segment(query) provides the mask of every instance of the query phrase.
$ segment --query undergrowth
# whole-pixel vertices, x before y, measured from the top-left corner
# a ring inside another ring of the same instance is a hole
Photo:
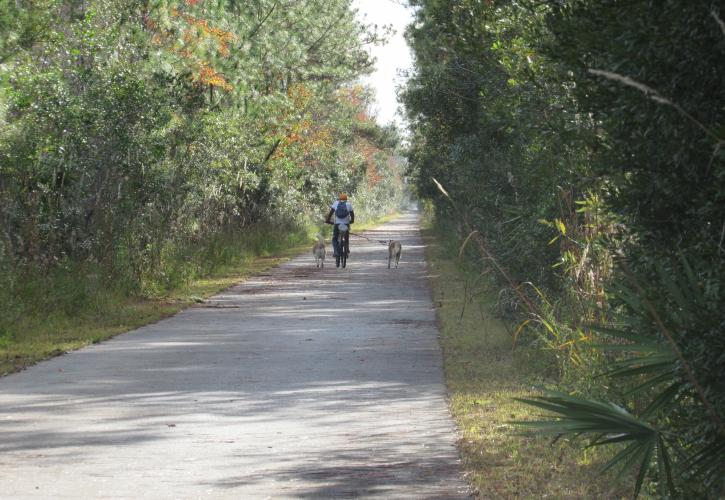
[[[461,433],[459,445],[466,475],[480,498],[623,498],[627,496],[626,485],[616,485],[609,475],[598,473],[603,459],[601,453],[576,449],[565,439],[554,442],[549,438],[522,435],[510,422],[540,418],[536,409],[516,402],[513,398],[530,396],[539,387],[556,377],[555,363],[551,352],[541,349],[535,344],[523,344],[513,349],[513,335],[516,325],[501,318],[497,294],[484,286],[472,295],[471,287],[475,274],[458,263],[458,244],[428,228],[424,233],[434,297],[440,326],[450,408]]]

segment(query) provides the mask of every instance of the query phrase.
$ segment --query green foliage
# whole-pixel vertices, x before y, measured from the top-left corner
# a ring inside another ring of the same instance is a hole
[[[17,51],[30,48],[37,42],[43,39],[51,20],[49,9],[53,4],[52,0],[35,1],[25,5],[15,0],[0,0],[0,64],[6,63]]]
[[[663,479],[661,493],[664,498],[668,492],[663,486],[670,485],[669,493],[676,493],[672,482],[671,461],[661,432],[634,417],[624,409],[612,403],[595,401],[559,393],[552,394],[531,399],[519,398],[519,401],[555,414],[561,417],[558,421],[531,421],[521,424],[534,428],[540,433],[563,435],[595,434],[599,437],[590,442],[590,446],[598,446],[616,443],[627,443],[626,447],[618,453],[604,466],[603,471],[618,466],[623,473],[637,467],[638,471],[635,487],[635,497],[639,494],[650,463],[655,457],[660,465]]]
[[[243,2],[124,2],[117,0],[66,1],[48,0],[40,2],[0,2],[0,284],[12,291],[0,307],[0,338],[15,336],[17,315],[37,307],[69,315],[80,303],[92,301],[102,287],[118,288],[118,295],[158,296],[240,258],[264,240],[278,241],[262,228],[273,227],[297,242],[311,222],[322,217],[337,191],[351,193],[360,220],[392,211],[402,195],[401,163],[395,152],[397,137],[365,116],[369,92],[354,85],[354,79],[371,66],[364,44],[381,42],[381,35],[356,21],[348,0],[281,3],[275,0]],[[44,292],[30,283],[43,283],[54,289]],[[79,285],[66,291],[74,278]]]
[[[550,268],[557,256],[555,248],[546,246],[552,232],[538,221],[562,218],[567,207],[560,201],[560,186],[571,186],[576,199],[578,188],[574,182],[587,173],[582,152],[571,146],[569,137],[560,133],[561,129],[572,126],[575,117],[555,112],[568,104],[569,95],[547,81],[551,71],[532,47],[533,39],[527,38],[544,14],[506,3],[495,9],[483,2],[467,1],[450,8],[450,1],[421,2],[424,7],[417,11],[418,20],[407,34],[415,50],[416,70],[403,95],[414,132],[409,156],[413,177],[421,195],[437,199],[431,177],[438,179],[452,194],[460,206],[465,206],[469,222],[486,236],[492,251],[518,281],[532,280],[531,270],[536,269],[536,283],[547,288],[557,286],[556,273]],[[438,211],[448,211],[447,204],[438,202]]]
[[[475,284],[488,281],[492,275],[479,276],[477,266],[468,267],[457,259],[458,250],[452,224],[441,224],[439,235],[426,230],[426,253],[430,267],[430,277],[440,330],[450,409],[460,433],[459,447],[466,476],[480,498],[625,498],[627,486],[613,482],[613,474],[596,475],[597,468],[607,460],[604,449],[589,450],[584,460],[568,443],[568,438],[559,439],[556,443],[512,432],[511,419],[536,420],[539,409],[516,402],[511,396],[527,397],[531,392],[532,376],[541,381],[542,352],[531,349],[531,358],[522,359],[522,349],[512,352],[510,333],[504,321],[492,313],[497,297],[490,289]]]
[[[545,49],[572,73],[573,92],[582,109],[594,112],[595,121],[607,133],[599,136],[593,166],[595,173],[610,179],[618,187],[617,194],[610,199],[616,210],[627,214],[630,227],[647,248],[668,247],[697,248],[699,252],[718,245],[725,210],[722,173],[725,157],[718,144],[725,140],[722,103],[725,95],[721,84],[724,70],[725,36],[720,27],[721,6],[717,2],[669,0],[656,4],[640,1],[616,7],[603,2],[568,1],[553,9],[546,19],[553,35]],[[630,78],[647,86],[682,110],[619,80],[593,74],[590,70],[602,70]]]
[[[725,370],[722,284],[725,280],[723,252],[725,173],[723,150],[725,39],[722,7],[718,2],[681,0],[618,2],[579,0],[547,2],[412,0],[417,17],[407,34],[415,52],[416,69],[403,94],[412,128],[409,167],[419,195],[433,201],[442,220],[458,220],[459,240],[472,239],[464,254],[479,261],[484,271],[495,269],[504,312],[520,311],[522,326],[514,331],[518,345],[541,346],[556,359],[556,382],[571,395],[537,401],[565,419],[551,427],[572,434],[591,431],[597,444],[620,433],[630,441],[615,461],[637,475],[637,492],[646,476],[654,480],[662,495],[719,497],[722,493],[724,387],[717,376]],[[596,428],[603,416],[617,413],[611,404],[624,409],[630,424],[649,429],[641,434],[628,431],[622,419],[615,428]],[[454,205],[439,195],[433,177],[443,185]],[[591,423],[591,428],[566,427],[572,423]]]

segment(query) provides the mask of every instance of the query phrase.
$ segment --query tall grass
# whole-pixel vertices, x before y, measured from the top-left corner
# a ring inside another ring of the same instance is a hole
[[[268,257],[286,249],[297,246],[308,241],[313,231],[313,227],[306,225],[279,225],[271,224],[247,228],[243,231],[215,234],[199,239],[165,244],[160,251],[160,258],[157,265],[143,268],[135,285],[139,294],[146,297],[163,297],[173,290],[185,287],[193,281],[213,275],[227,268],[257,257]]]

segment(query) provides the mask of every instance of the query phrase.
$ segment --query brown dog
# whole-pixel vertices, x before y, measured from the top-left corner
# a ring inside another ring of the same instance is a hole
[[[395,261],[395,267],[397,269],[400,258],[402,250],[402,246],[400,242],[393,240],[389,240],[388,248],[389,252],[388,261],[388,268],[392,267],[391,266],[391,261],[394,257]]]

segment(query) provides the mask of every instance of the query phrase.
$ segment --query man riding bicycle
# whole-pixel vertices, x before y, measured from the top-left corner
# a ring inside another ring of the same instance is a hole
[[[338,246],[339,225],[348,225],[354,223],[354,212],[351,203],[347,199],[347,195],[341,192],[337,200],[332,204],[325,220],[325,223],[332,224],[331,219],[334,213],[335,218],[332,241],[334,256],[337,257],[340,253]],[[345,256],[349,255],[349,229],[344,236],[344,247]]]

